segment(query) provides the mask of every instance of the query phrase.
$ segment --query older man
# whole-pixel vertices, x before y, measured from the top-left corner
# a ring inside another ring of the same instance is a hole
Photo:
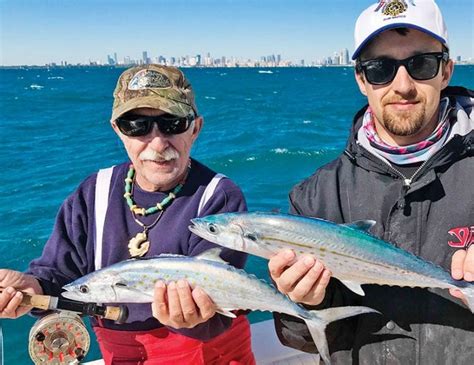
[[[36,294],[60,295],[62,286],[79,277],[98,269],[132,257],[146,257],[167,253],[195,256],[210,248],[212,244],[190,233],[187,228],[191,218],[220,212],[244,211],[247,207],[241,190],[230,180],[208,168],[190,157],[190,150],[203,125],[203,119],[198,113],[191,85],[179,69],[156,65],[147,65],[126,70],[120,77],[115,90],[111,125],[126,149],[130,162],[100,171],[86,179],[73,194],[66,199],[59,212],[53,232],[44,249],[42,256],[31,263],[27,274],[0,269],[0,286],[9,288],[0,296],[0,317],[17,317],[27,312],[28,308],[18,307],[22,297],[21,291]],[[106,320],[92,322],[106,363],[123,362],[127,363],[224,364],[234,361],[252,365],[254,361],[250,346],[250,335],[248,321],[242,316],[233,321],[216,313],[212,300],[199,288],[191,289],[186,281],[182,280],[167,286],[160,282],[156,285],[153,305],[130,304],[128,322],[120,325]],[[236,267],[243,267],[246,257],[242,254],[227,250],[221,256]]]
[[[474,93],[464,88],[447,87],[453,72],[453,62],[449,59],[447,31],[440,10],[432,0],[399,1],[379,1],[365,10],[358,19],[355,30],[356,50],[353,57],[356,61],[356,80],[362,93],[368,97],[368,104],[356,114],[351,135],[344,153],[336,160],[321,168],[312,176],[295,187],[290,194],[291,213],[318,217],[341,223],[371,218],[377,222],[371,233],[450,271],[454,279],[474,280],[474,250],[472,235],[474,228],[474,191],[472,184],[474,173],[474,128],[473,115]],[[327,327],[329,344],[335,363],[387,364],[474,364],[474,317],[461,301],[465,299],[459,291],[451,291],[452,297],[442,291],[369,285],[364,286],[365,296],[358,296],[334,278],[318,258],[304,257],[295,262],[293,251],[283,251],[269,261],[270,272],[279,289],[295,300],[316,308],[349,305],[365,305],[379,310],[384,316],[367,315],[338,322]],[[316,351],[305,325],[287,316],[276,315],[277,333],[284,344],[310,352]]]

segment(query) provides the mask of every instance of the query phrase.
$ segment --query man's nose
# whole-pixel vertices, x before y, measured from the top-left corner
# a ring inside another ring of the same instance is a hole
[[[413,78],[409,74],[405,66],[401,65],[398,69],[396,73],[395,77],[391,84],[392,89],[396,92],[403,95],[410,94],[415,90],[415,82]]]
[[[149,139],[149,143],[150,147],[159,152],[164,151],[169,145],[169,136],[166,135],[159,131],[158,127],[156,123],[154,123],[152,129],[148,135]]]

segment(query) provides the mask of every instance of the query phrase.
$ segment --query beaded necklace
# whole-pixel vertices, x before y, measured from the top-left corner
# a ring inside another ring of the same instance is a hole
[[[143,228],[143,232],[137,233],[134,237],[129,240],[128,248],[131,257],[140,257],[144,255],[148,252],[150,245],[147,234],[158,222],[162,216],[166,207],[170,205],[184,185],[191,166],[189,161],[188,170],[185,176],[171,192],[169,192],[168,196],[154,206],[147,208],[138,207],[133,200],[133,193],[135,177],[135,170],[133,165],[130,165],[125,181],[125,190],[124,197],[135,221],[139,225]],[[138,219],[138,215],[145,216],[153,214],[159,212],[158,216],[150,225],[146,225]]]

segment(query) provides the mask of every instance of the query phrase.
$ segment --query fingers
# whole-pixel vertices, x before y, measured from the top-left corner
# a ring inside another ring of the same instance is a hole
[[[295,253],[291,250],[283,250],[271,258],[268,265],[270,274],[273,280],[276,281],[290,264],[295,260]]]
[[[451,274],[454,279],[459,280],[464,280],[470,282],[474,281],[474,246],[472,245],[466,250],[460,249],[455,252],[452,257],[451,266]],[[456,289],[449,289],[450,293],[453,297],[460,298],[467,306],[467,301],[465,296],[460,290]]]
[[[461,291],[457,289],[451,288],[450,290],[449,288],[449,293],[454,297],[461,299],[463,303],[467,306],[469,306],[465,296],[464,295]]]
[[[463,266],[464,272],[464,280],[471,282],[474,281],[474,245],[472,245],[468,248],[467,253],[464,262],[464,268]]]
[[[304,256],[295,261],[295,255],[291,250],[286,250],[280,252],[269,260],[269,271],[279,291],[289,296],[293,301],[312,305],[317,305],[321,303],[325,296],[326,288],[329,283],[331,275],[330,271],[325,268],[322,262],[311,256]]]
[[[23,298],[23,294],[21,292],[17,291],[11,287],[7,287],[0,295],[0,318],[16,318],[28,311],[24,309],[20,311],[19,307]]]
[[[200,288],[196,287],[192,292],[192,296],[199,310],[202,319],[206,321],[214,316],[216,311],[215,305],[209,296]]]
[[[464,250],[458,250],[453,254],[451,264],[451,273],[453,278],[457,280],[461,280],[463,278],[464,274],[464,261],[467,254],[468,253]]]
[[[206,321],[215,314],[215,305],[205,292],[199,288],[192,290],[186,280],[180,280],[176,282],[171,282],[167,285],[160,281],[155,284],[154,293],[154,300],[152,304],[152,308],[153,316],[163,324],[175,328],[191,328]]]
[[[199,316],[198,310],[195,303],[188,283],[184,280],[179,280],[177,283],[177,288],[179,300],[181,307],[181,312],[184,322],[189,323],[194,323]]]
[[[470,282],[474,281],[474,246],[471,245],[468,250],[457,250],[453,255],[451,263],[451,273],[453,278],[457,280],[461,280],[463,279]]]
[[[168,303],[169,313],[169,318],[173,327],[178,328],[183,326],[184,317],[183,312],[181,308],[181,304],[176,284],[175,282],[169,282],[167,290]]]
[[[293,291],[296,285],[315,264],[315,259],[310,256],[304,256],[299,260],[285,270],[280,276],[276,282],[279,290],[284,294],[288,294]],[[311,286],[315,283],[313,282]]]
[[[291,299],[295,301],[301,301],[313,291],[317,290],[319,292],[312,294],[319,296],[321,291],[321,287],[320,283],[323,278],[323,271],[325,270],[323,265],[320,261],[316,261],[313,266],[307,272],[296,285],[293,289]]]
[[[154,300],[152,304],[152,310],[153,316],[161,322],[168,317],[168,308],[166,295],[167,291],[166,285],[161,281],[156,281],[154,289]]]

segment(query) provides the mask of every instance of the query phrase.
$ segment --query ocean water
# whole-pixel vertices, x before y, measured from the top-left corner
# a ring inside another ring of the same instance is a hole
[[[285,213],[288,208],[287,195],[292,186],[315,171],[320,166],[335,158],[344,148],[354,113],[365,104],[365,99],[358,91],[353,75],[353,68],[223,69],[184,69],[185,73],[191,81],[196,92],[199,111],[205,118],[204,128],[193,148],[192,155],[202,162],[233,179],[244,191],[250,210],[280,210]],[[0,159],[3,170],[0,189],[0,267],[24,271],[31,259],[39,256],[52,228],[56,213],[62,201],[87,176],[102,168],[125,161],[126,155],[121,144],[109,125],[113,91],[117,77],[124,69],[91,67],[70,69],[0,69]],[[5,343],[5,364],[30,364],[27,347],[28,333],[35,320],[28,315],[16,320],[1,320]],[[457,66],[451,84],[474,88],[474,66]],[[265,260],[250,258],[246,270],[262,278],[268,278]],[[253,322],[269,318],[269,314],[253,313],[249,316]],[[94,344],[86,360],[91,360],[100,356]]]

